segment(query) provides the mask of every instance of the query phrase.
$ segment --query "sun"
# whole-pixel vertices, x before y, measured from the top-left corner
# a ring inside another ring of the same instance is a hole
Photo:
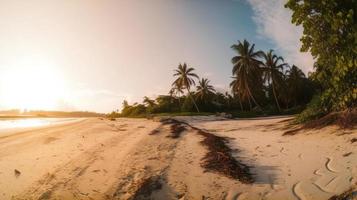
[[[0,103],[3,107],[10,109],[44,110],[55,110],[59,102],[65,98],[65,82],[58,70],[51,67],[39,67],[35,66],[33,67],[24,67],[13,69],[3,72],[1,81],[0,92],[1,96]]]

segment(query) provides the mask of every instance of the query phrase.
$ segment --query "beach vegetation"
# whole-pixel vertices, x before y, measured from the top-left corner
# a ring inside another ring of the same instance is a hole
[[[299,116],[299,119],[304,121],[313,118],[317,118],[332,112],[342,112],[351,110],[356,107],[357,99],[357,8],[355,0],[347,0],[343,1],[335,0],[290,0],[284,5],[292,11],[292,23],[303,27],[303,34],[301,38],[302,45],[301,52],[310,52],[315,60],[314,67],[314,71],[309,77],[318,83],[320,89],[319,93],[309,105],[306,111]]]
[[[317,1],[311,0],[289,0],[285,6],[293,11],[292,23],[303,26],[302,46],[301,51],[311,53],[314,58],[313,72],[306,74],[297,66],[293,63],[288,63],[273,50],[263,51],[256,48],[255,44],[243,39],[230,47],[236,53],[231,60],[232,68],[231,81],[229,85],[230,91],[225,91],[212,85],[209,79],[201,78],[196,74],[196,70],[185,63],[179,65],[174,71],[173,77],[175,78],[167,95],[160,95],[152,99],[144,97],[143,104],[134,103],[130,105],[125,101],[122,107],[122,111],[113,114],[126,117],[162,115],[195,115],[201,113],[201,115],[225,112],[234,117],[251,117],[272,115],[299,114],[296,118],[296,122],[303,123],[319,119],[331,113],[345,113],[355,109],[357,100],[357,18],[354,0],[339,1],[335,0],[329,1],[321,0]],[[336,117],[340,120],[344,117]],[[343,114],[347,116],[353,115]]]

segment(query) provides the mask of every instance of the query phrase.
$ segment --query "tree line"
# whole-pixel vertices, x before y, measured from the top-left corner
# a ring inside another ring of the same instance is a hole
[[[357,97],[357,10],[356,0],[289,0],[284,6],[292,11],[292,23],[303,28],[303,34],[300,40],[302,44],[301,52],[310,52],[315,59],[314,70],[308,77],[295,65],[291,66],[285,63],[282,57],[278,56],[271,50],[267,52],[255,51],[255,44],[251,45],[245,40],[233,45],[232,49],[238,54],[232,60],[232,81],[230,85],[231,91],[223,93],[216,91],[207,79],[203,78],[199,79],[193,68],[189,67],[185,64],[180,64],[174,75],[176,78],[168,95],[160,95],[154,100],[145,98],[143,103],[130,105],[125,101],[121,115],[128,116],[145,113],[206,111],[211,112],[233,112],[237,111],[242,112],[284,113],[288,110],[301,110],[307,104],[306,108],[298,115],[297,120],[301,122],[319,118],[330,113],[356,113]],[[196,90],[192,90],[197,82]]]
[[[285,63],[283,58],[275,54],[273,50],[265,52],[259,50],[255,51],[255,45],[245,40],[231,46],[232,50],[237,53],[231,60],[233,66],[230,87],[231,91],[223,92],[217,91],[207,78],[200,78],[196,73],[194,68],[189,66],[185,63],[179,64],[173,74],[174,80],[167,95],[159,95],[155,100],[145,96],[142,103],[136,103],[129,105],[127,101],[123,102],[121,114],[114,112],[111,115],[130,116],[136,116],[159,113],[202,112],[226,112],[230,113],[251,112],[263,114],[275,114],[284,113],[295,110],[301,110],[311,99],[315,91],[315,85],[313,81],[306,77],[302,70],[296,66]]]

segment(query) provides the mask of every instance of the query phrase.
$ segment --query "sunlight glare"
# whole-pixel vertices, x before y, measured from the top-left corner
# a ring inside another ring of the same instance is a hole
[[[13,109],[14,108],[18,109],[37,110],[41,109],[46,110],[56,109],[56,107],[59,101],[65,99],[65,87],[64,80],[58,71],[51,67],[21,67],[23,68],[11,69],[5,72],[1,81],[1,87],[0,89],[2,106]]]

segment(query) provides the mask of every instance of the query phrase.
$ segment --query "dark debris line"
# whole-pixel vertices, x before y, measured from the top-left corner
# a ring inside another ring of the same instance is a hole
[[[209,171],[214,171],[234,179],[237,179],[243,183],[253,183],[254,181],[252,174],[250,172],[250,168],[246,165],[235,159],[232,155],[233,150],[227,145],[229,143],[228,138],[218,136],[199,129],[196,131],[201,135],[205,137],[201,144],[205,145],[208,149],[208,153],[204,157],[201,166]]]
[[[198,134],[204,137],[204,140],[200,142],[209,149],[207,153],[202,160],[201,166],[208,171],[216,172],[230,178],[237,179],[243,183],[249,184],[254,182],[253,176],[250,171],[250,167],[242,163],[234,158],[232,154],[234,150],[233,150],[228,146],[229,138],[217,136],[213,134],[193,126],[185,122],[170,118],[161,120],[162,124],[171,124],[171,137],[175,138],[179,137],[180,133],[187,129],[183,125],[188,126],[194,130],[196,130]]]
[[[163,119],[159,121],[164,125],[170,125],[170,135],[166,136],[172,138],[174,138],[175,139],[180,137],[181,133],[185,131],[186,129],[185,124],[179,121],[174,119],[169,118],[167,119]]]

